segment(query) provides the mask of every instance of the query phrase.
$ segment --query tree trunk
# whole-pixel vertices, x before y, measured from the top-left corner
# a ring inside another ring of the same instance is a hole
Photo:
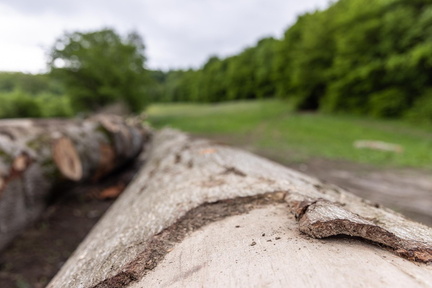
[[[329,185],[264,159],[236,149],[202,140],[193,140],[181,133],[165,129],[153,137],[151,147],[143,156],[148,160],[135,179],[83,242],[48,286],[53,287],[274,287],[373,287],[377,286],[430,287],[432,282],[432,267],[425,264],[432,261],[432,229],[408,220],[401,215],[350,194],[337,187]],[[345,235],[345,237],[325,238],[334,235]]]
[[[84,120],[0,120],[0,250],[18,233],[29,223],[37,218],[46,205],[53,186],[63,181],[76,182],[88,180],[95,181],[139,154],[149,134],[142,127],[127,124],[120,118],[112,116],[101,115],[92,119]]]

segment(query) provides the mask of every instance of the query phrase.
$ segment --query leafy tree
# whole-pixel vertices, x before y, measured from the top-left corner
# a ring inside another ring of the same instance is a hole
[[[276,87],[273,76],[274,62],[275,60],[277,40],[271,37],[262,39],[257,43],[254,60],[256,69],[254,77],[255,79],[255,93],[257,98],[263,98],[274,97],[275,93]]]
[[[301,39],[303,23],[306,17],[302,16],[298,18],[296,23],[285,31],[285,34],[283,39],[277,43],[275,49],[276,53],[275,58],[273,64],[273,72],[272,77],[275,84],[276,94],[279,98],[286,98],[290,96],[293,85],[292,84],[292,69],[293,63],[295,59],[295,53],[292,53]]]
[[[71,98],[71,103],[76,110],[80,111],[97,110],[106,105],[114,102],[123,101],[135,112],[139,111],[146,105],[146,75],[144,50],[145,48],[141,37],[135,31],[122,38],[113,29],[104,29],[99,31],[85,33],[81,32],[66,33],[57,39],[49,54],[49,65],[52,75],[63,82],[66,92]]]
[[[326,91],[329,78],[329,67],[331,67],[334,55],[334,43],[331,31],[331,19],[328,14],[318,11],[311,14],[306,14],[300,18],[300,24],[294,32],[299,34],[294,36],[299,38],[298,42],[291,43],[291,69],[289,77],[291,86],[289,90],[295,100],[297,108],[301,110],[316,110],[319,108],[320,100]]]
[[[254,60],[255,48],[249,47],[239,54],[230,58],[228,63],[227,74],[228,87],[227,96],[229,100],[250,99],[256,98],[255,91],[255,73]]]
[[[177,70],[172,71],[168,72],[166,78],[164,96],[161,100],[168,102],[174,102],[189,101],[191,100],[189,90],[189,80],[190,76],[193,71],[191,70],[187,71]]]
[[[165,91],[165,85],[167,77],[167,73],[163,71],[155,70],[150,70],[148,71],[149,77],[149,82],[146,89],[146,94],[148,98],[149,102],[160,102],[167,101],[167,99],[165,99],[166,94]]]
[[[62,93],[62,89],[56,82],[51,80],[46,74],[27,74],[19,72],[0,72],[0,92],[11,92],[15,90],[19,90],[23,92],[28,94],[35,95],[42,93],[50,93],[59,95]]]
[[[220,60],[218,57],[212,55],[203,67],[202,72],[199,78],[199,84],[198,88],[199,94],[202,90],[203,94],[200,98],[207,102],[218,102],[222,101],[227,100],[227,82],[226,77],[227,61]]]

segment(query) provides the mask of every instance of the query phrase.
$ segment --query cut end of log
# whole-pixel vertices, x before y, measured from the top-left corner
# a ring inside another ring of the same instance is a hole
[[[105,175],[113,170],[116,166],[116,152],[114,148],[112,146],[104,144],[100,144],[99,147],[99,162],[93,177],[92,178],[94,182],[95,182]]]
[[[52,151],[53,155],[53,159],[63,176],[70,180],[77,181],[81,180],[83,176],[83,172],[82,165],[79,155],[74,145],[70,139],[63,136],[54,142]]]
[[[12,164],[12,168],[17,172],[21,172],[25,170],[28,166],[30,163],[30,159],[28,155],[26,154],[21,154],[15,158]]]

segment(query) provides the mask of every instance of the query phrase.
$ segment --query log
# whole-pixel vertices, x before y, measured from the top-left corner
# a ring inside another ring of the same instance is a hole
[[[149,134],[143,127],[128,124],[119,117],[104,115],[85,120],[61,120],[57,119],[41,120],[32,119],[6,120],[0,120],[0,250],[6,246],[24,227],[36,219],[46,206],[49,199],[53,194],[52,188],[61,183],[68,183],[88,181],[96,181],[135,157],[140,153]]]
[[[164,130],[155,134],[150,147],[143,156],[147,161],[134,180],[69,259],[47,287],[268,287],[378,287],[432,287],[432,245],[432,228],[409,220],[395,212],[355,196],[341,189],[246,152],[204,140],[191,139],[185,134],[171,130]]]

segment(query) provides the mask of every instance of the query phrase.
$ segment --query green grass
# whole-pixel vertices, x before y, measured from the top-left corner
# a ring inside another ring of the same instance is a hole
[[[283,163],[307,161],[313,158],[322,158],[346,160],[354,162],[383,166],[432,168],[432,132],[426,128],[417,127],[401,121],[393,121],[334,115],[327,115],[315,113],[294,113],[289,103],[276,100],[235,102],[216,104],[161,104],[150,106],[148,112],[150,122],[157,128],[168,126],[186,131],[196,135],[200,135],[227,140],[233,144],[242,145],[268,156],[279,160]],[[357,140],[378,140],[401,145],[404,149],[403,153],[388,152],[366,149],[355,149],[353,143]]]

